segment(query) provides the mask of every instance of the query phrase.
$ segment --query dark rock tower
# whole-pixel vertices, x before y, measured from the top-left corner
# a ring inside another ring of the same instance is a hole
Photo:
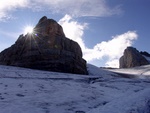
[[[146,65],[150,63],[144,58],[146,57],[143,57],[137,49],[132,47],[127,47],[124,51],[124,55],[120,58],[119,62],[120,64],[120,68],[127,68],[139,66],[144,65]]]
[[[62,28],[55,20],[51,19],[47,19],[46,15],[39,20],[39,21],[37,25],[35,26],[34,31],[32,34],[26,34],[25,36],[21,35],[19,37],[15,44],[1,52],[0,55],[0,64],[3,65],[17,66],[22,67],[34,69],[44,70],[60,72],[68,73],[81,74],[87,74],[86,62],[82,57],[82,52],[80,47],[77,42],[71,40],[65,37],[65,35]]]

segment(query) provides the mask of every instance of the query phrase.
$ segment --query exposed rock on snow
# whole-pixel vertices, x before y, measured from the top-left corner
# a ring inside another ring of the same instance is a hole
[[[120,64],[120,68],[127,68],[139,66],[144,65],[146,65],[150,63],[145,59],[146,58],[142,56],[138,50],[136,50],[136,48],[131,47],[127,47],[124,52],[124,55],[120,58],[119,62]]]
[[[31,34],[26,34],[25,36],[21,35],[19,37],[15,44],[10,47],[11,48],[6,49],[0,53],[0,64],[5,65],[17,66],[35,69],[45,70],[52,71],[69,73],[80,74],[87,74],[86,62],[82,57],[82,52],[80,47],[78,43],[66,38],[62,28],[56,21],[52,19],[48,19],[45,16],[40,19],[38,23],[34,29],[34,32]]]

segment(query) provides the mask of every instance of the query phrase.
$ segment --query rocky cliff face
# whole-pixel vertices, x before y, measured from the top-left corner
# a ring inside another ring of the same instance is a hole
[[[34,32],[31,34],[26,34],[25,36],[21,35],[19,37],[15,44],[1,52],[0,55],[0,64],[5,65],[17,66],[35,69],[45,70],[52,71],[69,73],[80,74],[87,74],[86,62],[82,57],[82,52],[80,47],[77,42],[75,42],[65,37],[65,35],[62,28],[56,21],[52,19],[48,19],[45,16],[40,19],[38,23],[34,29]]]
[[[119,62],[120,64],[120,68],[126,68],[135,67],[137,66],[146,65],[150,63],[142,56],[138,50],[136,50],[136,48],[131,47],[127,47],[124,52],[124,55],[120,58]]]

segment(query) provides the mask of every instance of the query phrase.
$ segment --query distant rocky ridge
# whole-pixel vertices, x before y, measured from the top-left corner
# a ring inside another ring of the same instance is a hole
[[[148,52],[144,51],[145,52],[142,51],[139,53],[147,57],[150,57],[150,54]]]
[[[0,55],[0,64],[3,65],[7,65],[23,67],[28,68],[44,70],[52,71],[69,73],[80,74],[88,74],[86,66],[86,62],[82,57],[82,52],[80,47],[77,42],[71,40],[65,37],[65,35],[62,28],[55,20],[51,19],[49,19],[45,16],[40,19],[38,23],[34,29],[34,31],[32,34],[20,35],[18,39],[15,43],[15,44],[1,52]]]
[[[146,52],[140,52],[135,48],[131,47],[127,47],[124,51],[124,55],[120,58],[119,63],[119,67],[122,68],[127,68],[139,66],[144,65],[150,64],[150,63],[144,56],[144,55],[148,57],[150,56],[150,54]]]

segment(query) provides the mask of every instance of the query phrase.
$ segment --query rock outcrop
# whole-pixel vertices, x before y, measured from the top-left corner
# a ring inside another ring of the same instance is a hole
[[[34,31],[32,34],[20,35],[18,39],[15,43],[15,44],[1,52],[0,55],[0,64],[2,65],[6,65],[17,66],[22,67],[35,69],[52,71],[69,73],[80,74],[87,74],[86,62],[82,57],[82,52],[80,47],[77,42],[71,40],[65,37],[65,35],[62,28],[55,20],[51,19],[47,19],[46,15],[40,19],[38,23],[34,29]]]
[[[145,58],[146,57],[143,57],[137,49],[132,47],[127,47],[124,52],[124,55],[120,58],[119,62],[120,64],[120,68],[127,68],[139,66],[144,65],[150,64],[149,63]]]

